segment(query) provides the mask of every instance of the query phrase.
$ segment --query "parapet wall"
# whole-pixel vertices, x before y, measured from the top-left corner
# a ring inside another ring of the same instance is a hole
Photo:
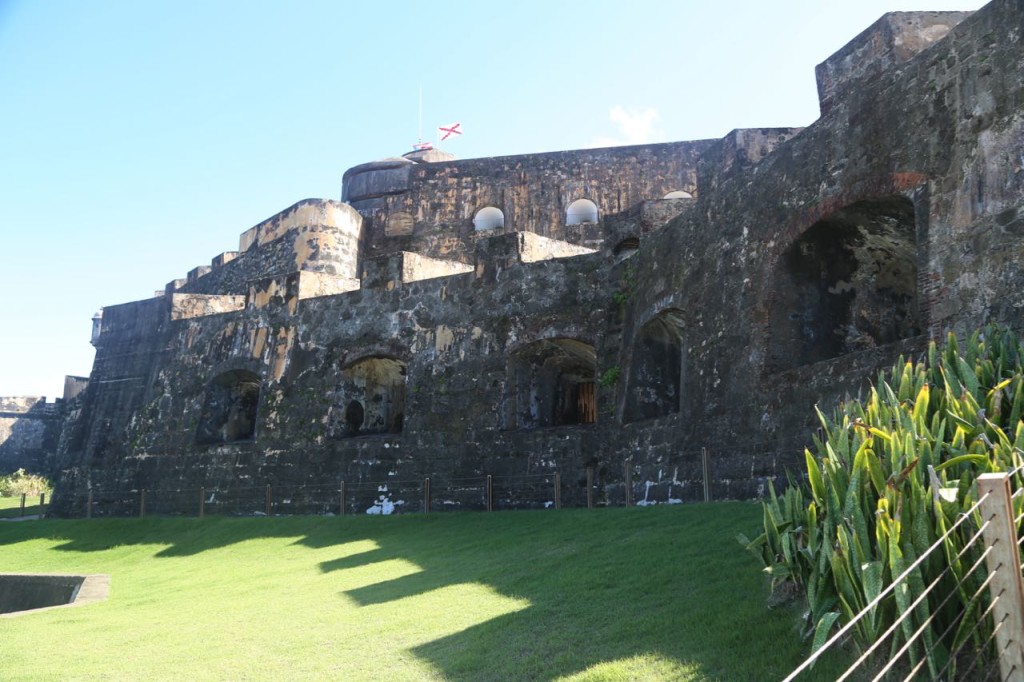
[[[366,259],[358,280],[317,271],[299,270],[272,277],[261,276],[258,268],[245,280],[248,288],[244,294],[169,293],[146,300],[104,308],[103,323],[91,341],[100,347],[111,338],[131,339],[149,335],[153,330],[154,316],[164,317],[167,322],[242,313],[247,310],[273,308],[283,310],[289,315],[297,314],[302,300],[330,296],[340,296],[361,290],[388,289],[420,281],[473,273],[480,278],[521,264],[593,254],[596,250],[528,233],[514,232],[503,234],[489,234],[477,241],[472,264],[431,258],[415,253],[401,251]],[[285,245],[266,242],[267,248],[274,252],[286,249],[294,237],[287,229],[277,240]],[[85,386],[73,382],[75,396],[83,391]],[[664,202],[678,206],[677,199]],[[247,263],[241,258],[236,268]],[[175,291],[188,289],[187,284]]]
[[[238,309],[237,297],[247,295],[251,281],[283,277],[298,271],[318,274],[304,278],[303,298],[351,291],[363,273],[363,260],[392,253],[418,254],[429,262],[450,263],[428,267],[424,272],[459,271],[474,262],[477,241],[499,234],[528,232],[578,247],[573,254],[604,248],[609,237],[604,220],[646,201],[660,201],[670,192],[697,196],[697,160],[712,140],[457,161],[446,160],[418,163],[401,157],[350,168],[342,195],[352,199],[352,206],[329,200],[305,199],[241,234],[237,251],[226,251],[211,259],[211,263],[190,269],[185,277],[169,282],[158,295],[175,295],[174,316],[191,317]],[[575,199],[588,199],[596,204],[598,220],[569,225],[568,208]],[[686,204],[673,198],[649,213],[646,231],[663,225]],[[472,221],[477,211],[488,206],[501,209],[505,223],[497,229],[477,230]]]
[[[298,271],[319,273],[321,281],[333,278],[346,281],[358,278],[362,255],[363,221],[360,215],[349,206],[332,200],[305,199],[242,233],[239,240],[239,251],[222,253],[211,260],[211,265],[193,269],[187,278],[171,282],[164,289],[165,294],[246,295],[251,280],[284,275]],[[331,290],[325,281],[320,287],[324,290]]]
[[[695,197],[698,193],[696,167],[700,154],[714,141],[696,141],[428,163],[408,164],[386,169],[387,173],[403,173],[402,183],[396,181],[371,199],[352,202],[366,219],[366,254],[378,254],[402,250],[442,259],[468,261],[473,251],[472,242],[480,236],[473,223],[478,210],[489,207],[501,210],[504,220],[503,232],[529,232],[591,248],[601,248],[606,236],[596,223],[570,225],[567,216],[569,205],[582,198],[595,203],[600,218],[624,212],[642,201],[661,199],[670,192],[684,191]],[[363,174],[355,175],[364,185]]]
[[[969,16],[972,12],[894,12],[886,14],[856,37],[840,50],[816,67],[816,75],[821,113],[826,114],[837,100],[853,88],[864,88],[868,79],[898,67],[946,36],[952,28]]]

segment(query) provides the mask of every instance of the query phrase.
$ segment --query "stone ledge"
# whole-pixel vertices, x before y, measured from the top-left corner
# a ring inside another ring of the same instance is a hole
[[[55,582],[60,582],[69,583],[81,578],[81,583],[73,587],[68,603],[51,605],[36,608],[0,613],[0,618],[11,618],[61,608],[83,606],[105,600],[109,597],[110,585],[110,576],[105,574],[90,574],[86,575],[64,574],[28,574],[6,573],[0,575],[0,586],[8,579],[21,579],[21,582],[28,581],[44,582],[49,579]],[[57,589],[63,586],[58,585]]]

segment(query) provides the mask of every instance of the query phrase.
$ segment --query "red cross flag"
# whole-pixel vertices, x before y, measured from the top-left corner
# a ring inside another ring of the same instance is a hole
[[[443,141],[452,136],[458,136],[462,135],[462,130],[460,129],[461,123],[455,123],[438,127],[438,132],[440,141]]]

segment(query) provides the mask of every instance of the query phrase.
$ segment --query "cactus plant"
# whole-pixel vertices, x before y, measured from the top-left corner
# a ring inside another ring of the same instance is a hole
[[[975,480],[980,473],[1018,470],[1024,453],[1024,348],[1015,333],[1004,327],[987,326],[960,345],[952,334],[941,349],[932,342],[925,357],[916,362],[898,361],[890,371],[880,373],[867,398],[843,403],[829,416],[818,410],[821,432],[805,452],[806,478],[790,482],[781,496],[771,486],[764,507],[764,530],[755,540],[739,539],[763,564],[776,589],[784,586],[803,594],[807,602],[805,634],[819,647],[837,624],[847,622],[934,544],[977,499]],[[921,627],[922,635],[908,650],[911,663],[925,662],[933,678],[949,663],[949,656],[965,643],[981,649],[991,626],[978,622],[987,594],[977,596],[984,574],[969,571],[981,547],[967,547],[979,524],[976,518],[946,535],[941,552],[934,553],[910,573],[906,589],[897,589],[879,602],[853,629],[853,639],[861,649],[876,641],[900,616],[904,617],[888,648],[892,653]],[[933,582],[937,584],[916,607],[911,603]],[[1020,518],[1024,499],[1014,497],[1014,518]],[[1019,471],[1011,479],[1015,490],[1024,484]]]

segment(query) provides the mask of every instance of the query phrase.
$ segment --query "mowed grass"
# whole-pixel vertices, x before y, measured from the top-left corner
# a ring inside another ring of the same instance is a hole
[[[0,679],[9,680],[747,680],[782,679],[808,652],[796,635],[797,613],[793,608],[766,609],[767,587],[755,561],[733,540],[737,532],[752,532],[761,517],[760,506],[748,502],[651,508],[416,515],[393,517],[337,517],[46,520],[0,524],[0,572],[110,573],[111,596],[105,603],[33,613],[0,621]],[[834,679],[838,670],[818,665],[813,678]]]

